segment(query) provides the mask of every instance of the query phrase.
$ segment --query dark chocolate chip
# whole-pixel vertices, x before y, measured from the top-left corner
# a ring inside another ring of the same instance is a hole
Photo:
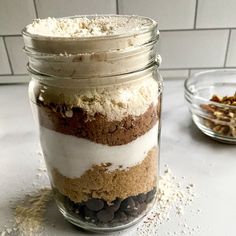
[[[98,220],[102,222],[102,223],[106,223],[112,221],[114,217],[114,211],[112,209],[108,208],[106,209],[104,209],[98,212],[97,215]]]
[[[93,221],[91,220],[95,221],[96,219],[96,213],[93,211],[89,209],[85,206],[83,210],[84,216],[85,219],[89,221]]]
[[[119,211],[115,213],[115,218],[116,222],[122,222],[127,221],[128,217],[127,216],[124,212],[120,211]]]
[[[114,123],[114,125],[110,125],[109,127],[109,131],[110,133],[114,133],[117,129],[117,127]]]
[[[146,202],[149,203],[152,201],[155,195],[156,191],[155,187],[154,189],[150,191],[147,193],[147,197]]]
[[[130,120],[127,119],[124,125],[125,128],[128,129],[132,128],[133,124],[133,122],[134,121]]]
[[[141,203],[145,202],[147,198],[147,194],[142,193],[138,195],[137,194],[136,198],[139,203]]]
[[[140,214],[146,209],[146,205],[148,204],[144,203],[139,203],[139,202],[136,198],[135,205],[133,208],[131,208],[124,211],[129,215],[134,217]]]
[[[140,214],[146,209],[147,205],[145,202],[144,203],[140,203],[136,205],[137,209],[137,213]]]
[[[131,216],[137,216],[138,214],[138,207],[134,206],[136,207],[125,210],[125,214],[126,213]],[[137,204],[139,204],[138,202]]]
[[[122,201],[121,204],[120,209],[123,211],[129,211],[129,210],[134,208],[135,206],[135,202],[132,197],[128,197],[128,198]]]
[[[121,200],[119,199],[117,199],[111,203],[113,204],[108,207],[112,209],[113,209],[114,213],[115,212],[119,209],[121,204]]]
[[[139,214],[137,209],[134,209],[126,213],[129,215],[135,217],[139,215],[137,214]]]
[[[97,211],[101,210],[104,206],[104,202],[100,199],[91,198],[93,199],[89,199],[85,204],[87,208],[93,211]]]

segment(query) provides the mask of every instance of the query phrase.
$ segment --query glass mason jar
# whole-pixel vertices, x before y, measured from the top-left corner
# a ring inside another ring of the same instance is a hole
[[[85,37],[50,37],[32,34],[27,31],[27,26],[23,31],[25,45],[24,49],[29,58],[28,69],[32,79],[29,85],[29,95],[35,117],[39,125],[40,141],[55,199],[60,211],[68,221],[85,229],[97,232],[109,231],[122,229],[132,225],[142,218],[153,205],[158,190],[160,118],[162,89],[162,79],[157,70],[160,62],[156,48],[159,33],[156,22],[148,18],[135,16],[102,16],[113,20],[119,21],[122,17],[130,21],[142,23],[140,29],[134,33],[133,31],[112,35]],[[89,18],[96,18],[101,16],[89,16]]]

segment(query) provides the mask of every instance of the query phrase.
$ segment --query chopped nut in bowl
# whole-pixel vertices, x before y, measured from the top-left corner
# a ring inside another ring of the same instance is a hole
[[[191,77],[185,81],[185,97],[188,103],[190,111],[191,111],[193,120],[196,125],[202,132],[211,137],[219,141],[236,144],[236,69],[227,69],[225,70],[214,70],[203,72],[198,73]]]

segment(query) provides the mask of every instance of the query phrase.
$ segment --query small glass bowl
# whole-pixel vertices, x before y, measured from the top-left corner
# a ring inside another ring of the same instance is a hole
[[[211,101],[210,99],[215,95],[220,97],[229,96],[234,96],[236,92],[236,69],[226,69],[224,70],[213,70],[197,73],[192,76],[185,81],[185,99],[187,100],[190,111],[192,114],[193,121],[200,130],[207,135],[219,141],[234,144],[236,144],[236,103],[230,105],[219,103],[216,98]]]

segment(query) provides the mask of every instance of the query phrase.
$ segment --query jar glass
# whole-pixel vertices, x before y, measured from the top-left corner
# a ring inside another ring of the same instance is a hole
[[[147,18],[135,16],[109,16],[117,19],[121,17],[134,18],[147,23],[144,28],[135,33],[82,38],[67,38],[49,37],[30,34],[25,27],[23,31],[26,52],[29,58],[28,69],[31,75],[32,79],[29,85],[29,95],[35,117],[39,125],[40,141],[55,199],[61,213],[72,223],[85,229],[97,232],[109,231],[122,229],[134,224],[143,217],[154,204],[158,190],[159,168],[159,146],[162,79],[157,70],[159,63],[156,50],[156,45],[158,37],[157,26],[155,22]],[[100,16],[89,16],[92,18]]]

